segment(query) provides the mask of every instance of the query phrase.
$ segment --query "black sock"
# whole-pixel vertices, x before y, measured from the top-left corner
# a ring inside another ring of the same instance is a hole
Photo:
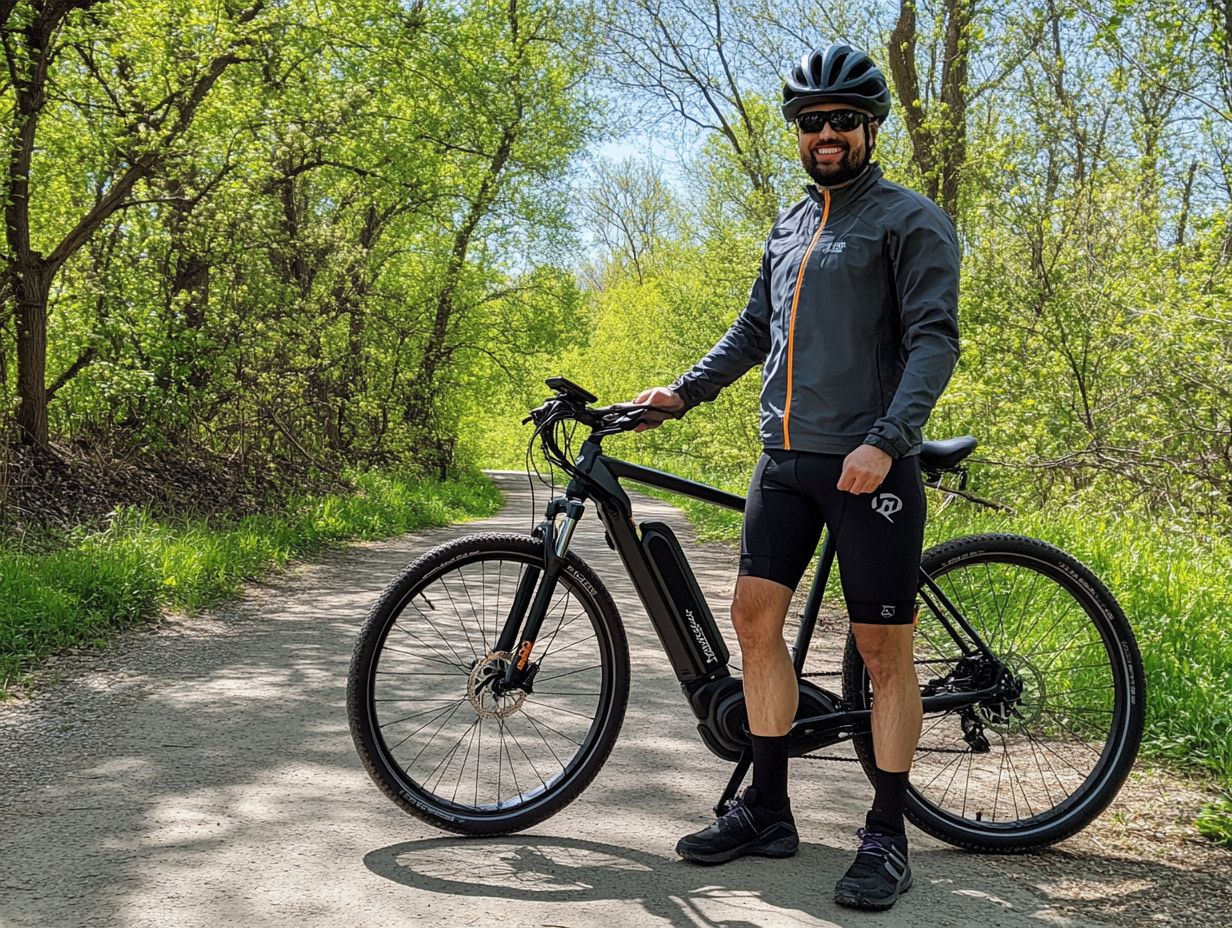
[[[752,787],[756,794],[756,804],[770,811],[780,811],[788,802],[787,787],[788,765],[788,739],[787,735],[766,737],[751,735],[753,759],[753,778]]]
[[[891,835],[905,835],[904,811],[908,782],[908,772],[887,772],[877,767],[874,774],[875,797],[871,811],[866,815],[866,826],[870,831]]]

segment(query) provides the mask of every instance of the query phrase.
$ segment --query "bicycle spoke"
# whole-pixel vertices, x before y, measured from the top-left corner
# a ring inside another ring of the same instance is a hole
[[[443,709],[441,714],[446,714],[444,719],[425,745],[415,757],[408,766],[410,766],[418,757],[431,743],[460,707],[462,700],[459,700],[457,704],[448,709],[448,713]],[[437,719],[434,718],[406,736],[394,746],[390,748],[391,752],[395,751],[408,740],[420,731],[421,731]]]
[[[478,731],[478,747],[476,753],[475,778],[475,785],[473,801],[476,807],[479,803],[480,765],[482,758],[482,731],[484,719],[480,716]]]
[[[478,716],[446,752],[446,753],[424,780],[425,786],[430,786],[435,774],[440,770],[440,775],[436,782],[438,786],[449,768],[449,764],[461,744],[472,731],[478,720]]]
[[[386,723],[382,723],[380,726],[382,730],[405,721],[415,718],[437,711],[443,707],[437,706],[414,713]],[[460,703],[461,699],[449,701],[448,705],[452,705],[455,701]]]
[[[1040,776],[1041,785],[1044,789],[1050,807],[1055,806],[1055,802],[1052,798],[1051,791],[1048,789],[1047,780],[1044,775],[1043,770],[1034,740],[1027,732],[1028,744],[1031,750],[1032,757],[1035,763]],[[1053,775],[1056,776],[1054,770]]]
[[[543,678],[536,682],[546,682],[551,680],[560,678],[591,670],[600,669],[602,664],[595,664],[590,666],[576,669],[551,675]]]
[[[549,709],[580,717],[593,722],[593,716],[588,716],[583,713],[561,707],[552,703],[545,702],[543,703],[536,703],[537,707],[544,709]]]
[[[1011,790],[1016,782],[1019,791],[1029,814],[1034,817],[1035,813],[1023,784],[1022,779],[1014,760],[1014,753],[1010,749],[1003,734],[999,734],[1003,750],[1008,760],[1011,778]],[[1016,805],[1016,816],[1018,814]]]
[[[454,615],[461,616],[461,611],[458,607],[451,592],[446,584],[442,582],[440,585],[444,591],[450,602]],[[457,657],[450,640],[441,633],[426,615],[421,613],[430,626],[445,642],[451,652]],[[479,656],[474,650],[473,645],[471,645],[472,654],[473,658],[477,660]],[[463,664],[466,662],[459,656],[458,661]],[[463,626],[465,632],[465,621],[459,621]],[[469,639],[468,635],[468,644],[470,644]]]
[[[561,767],[562,773],[565,769],[565,763],[561,761],[555,750],[551,745],[543,734],[542,730],[539,726],[529,714],[524,712],[523,714],[527,721],[538,734],[540,739],[552,754],[557,763]]]
[[[591,634],[582,639],[577,640],[561,647],[551,652],[552,654],[557,655],[578,645],[597,638],[599,633],[593,631]],[[546,655],[540,657],[540,664],[542,665],[543,659]]]
[[[522,755],[526,760],[532,771],[540,780],[546,790],[548,783],[539,772],[510,725],[506,725],[505,728],[509,733],[515,744]]]
[[[1057,597],[1066,592],[1058,585],[1054,585],[1050,593],[1048,602],[1045,604],[1047,608],[1035,610],[1035,614],[1032,623],[1027,629],[1019,631],[1011,640],[1015,643],[1021,640],[1029,640],[1029,635],[1033,633],[1045,616],[1050,614],[1051,608]],[[1048,641],[1047,636],[1041,636],[1040,640]]]
[[[562,628],[561,623],[558,623],[550,638],[544,647],[541,659],[546,658],[549,653],[557,653],[551,651],[551,647]],[[567,628],[580,617],[584,616],[586,612],[582,611],[571,617],[567,623],[564,623],[563,628]],[[562,622],[564,617],[562,613]]]
[[[476,609],[466,578],[466,569],[464,564],[458,568],[456,572],[461,584],[472,613],[482,622],[482,613]],[[475,657],[480,657],[480,650],[475,647],[468,625],[464,620],[459,622]],[[486,654],[486,647],[482,653]]]
[[[582,742],[576,740],[561,732],[544,721],[535,719],[529,712],[524,709],[522,714],[536,727],[542,725],[542,727],[575,745],[580,747]]]
[[[441,633],[422,610],[420,610],[413,603],[410,603],[419,613],[424,620],[436,633],[439,638],[443,641],[454,658],[454,662],[457,666],[462,667],[466,666],[466,661],[458,655],[447,638]],[[408,629],[402,628],[404,632],[438,654],[445,660],[445,655],[421,640]],[[401,627],[396,622],[394,627]]]
[[[391,627],[392,630],[397,630],[411,638],[424,647],[436,654],[440,662],[452,666],[457,667],[461,670],[466,669],[466,664],[456,659],[456,653],[454,656],[456,660],[450,660],[450,658],[430,644],[421,639],[409,629],[403,626],[400,620],[394,623]]]
[[[463,672],[467,672],[464,667],[460,667],[452,662],[438,657],[433,657],[417,652],[400,649],[386,644],[382,652],[392,652],[410,657],[416,658],[441,665],[453,667]]]
[[[507,727],[503,719],[499,720],[499,729],[501,732],[501,747],[509,764],[510,770],[510,774],[514,781],[515,789],[517,789],[519,799],[522,799],[524,794],[517,779],[516,773],[511,755],[509,754],[508,747],[505,743],[504,734]]]

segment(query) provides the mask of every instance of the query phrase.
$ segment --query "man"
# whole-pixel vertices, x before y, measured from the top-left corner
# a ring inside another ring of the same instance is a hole
[[[748,494],[732,617],[743,655],[744,686],[752,739],[753,780],[731,809],[708,828],[683,838],[676,849],[688,861],[717,864],[747,854],[781,857],[793,854],[799,843],[787,793],[787,735],[797,711],[798,686],[782,631],[791,597],[816,547],[824,521],[834,535],[852,631],[873,683],[872,733],[876,760],[875,793],[855,862],[835,887],[836,902],[860,908],[888,909],[912,884],[903,819],[910,763],[920,735],[922,710],[911,650],[915,597],[926,509],[918,455],[924,424],[950,378],[959,353],[957,318],[959,251],[950,219],[929,199],[886,181],[871,157],[891,100],[883,74],[863,52],[838,44],[805,55],[783,86],[783,115],[797,126],[800,160],[813,181],[805,198],[779,215],[766,242],[761,267],[747,306],[715,348],[671,386],[648,389],[635,400],[680,413],[715,396],[757,363],[764,363],[760,429],[763,448]]]

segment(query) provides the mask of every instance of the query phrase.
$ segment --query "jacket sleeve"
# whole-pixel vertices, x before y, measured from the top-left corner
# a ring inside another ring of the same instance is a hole
[[[919,450],[924,426],[951,377],[959,356],[958,303],[960,254],[955,229],[948,217],[938,209],[914,215],[910,228],[897,234],[891,243],[890,256],[906,361],[900,382],[886,414],[875,422],[864,442],[876,446],[896,458]]]
[[[770,335],[769,264],[768,251],[764,251],[759,274],[753,285],[747,304],[726,333],[704,358],[683,374],[671,385],[671,389],[685,401],[685,411],[701,403],[713,400],[723,388],[738,379],[752,367],[764,361],[769,351],[771,340]]]

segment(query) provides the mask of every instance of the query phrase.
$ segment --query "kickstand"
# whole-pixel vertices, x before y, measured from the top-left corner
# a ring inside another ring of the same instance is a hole
[[[728,811],[734,800],[736,793],[744,779],[752,763],[752,755],[751,750],[744,750],[719,800],[714,807],[714,812],[717,817],[721,817]]]

